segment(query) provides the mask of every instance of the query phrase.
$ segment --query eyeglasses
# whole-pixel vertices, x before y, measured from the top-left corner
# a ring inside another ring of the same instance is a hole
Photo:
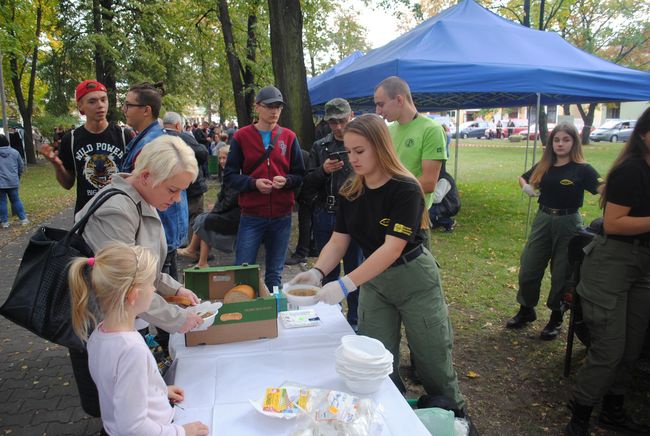
[[[260,103],[261,106],[265,108],[271,109],[275,109],[279,108],[282,109],[283,107],[283,103],[279,103],[279,102],[277,103],[266,104],[264,103]]]
[[[139,104],[135,104],[124,101],[122,105],[122,109],[125,111],[127,111],[132,107],[145,107],[149,105]]]
[[[328,121],[327,120],[328,124],[332,126],[341,125],[346,125],[348,121],[346,118],[336,119],[338,118],[330,118]]]

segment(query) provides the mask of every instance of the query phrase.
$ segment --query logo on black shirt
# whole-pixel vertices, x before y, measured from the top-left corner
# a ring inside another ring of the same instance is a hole
[[[407,226],[397,223],[394,226],[393,230],[394,232],[403,234],[407,236],[411,236],[413,232],[411,228]]]
[[[104,154],[94,154],[86,156],[86,159],[83,172],[87,181],[96,188],[100,188],[108,184],[112,175],[118,172],[117,166],[111,156]]]

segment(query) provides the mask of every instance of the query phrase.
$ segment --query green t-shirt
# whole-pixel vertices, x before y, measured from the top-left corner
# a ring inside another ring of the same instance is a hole
[[[389,129],[397,154],[403,165],[417,177],[422,176],[422,160],[436,160],[447,161],[446,146],[446,136],[441,125],[432,119],[422,115],[418,115],[415,119],[404,125],[400,125],[397,121],[390,124]],[[425,195],[425,205],[428,210],[433,202],[433,193],[429,193]]]

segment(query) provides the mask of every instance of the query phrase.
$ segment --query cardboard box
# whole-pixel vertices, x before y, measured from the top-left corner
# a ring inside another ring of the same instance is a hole
[[[243,284],[249,285],[254,289],[257,296],[254,300],[225,304],[220,308],[213,325],[206,330],[195,332],[188,332],[185,336],[186,346],[211,345],[257,339],[273,338],[278,336],[278,326],[277,322],[278,312],[287,310],[287,301],[283,294],[274,295],[269,293],[261,278],[258,265],[242,265],[240,266],[224,266],[185,270],[185,287],[195,292],[201,299],[215,301],[222,301],[226,292],[236,285]]]

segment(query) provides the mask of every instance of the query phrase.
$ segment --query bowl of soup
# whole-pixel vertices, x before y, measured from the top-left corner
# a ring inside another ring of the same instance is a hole
[[[298,306],[310,306],[317,303],[316,295],[320,289],[319,287],[301,284],[297,284],[283,287],[283,292],[286,296],[288,302]]]
[[[222,302],[212,302],[206,301],[196,306],[192,306],[188,309],[202,318],[203,322],[198,326],[191,330],[193,331],[200,331],[205,330],[212,326],[214,322],[219,310],[222,305]]]

